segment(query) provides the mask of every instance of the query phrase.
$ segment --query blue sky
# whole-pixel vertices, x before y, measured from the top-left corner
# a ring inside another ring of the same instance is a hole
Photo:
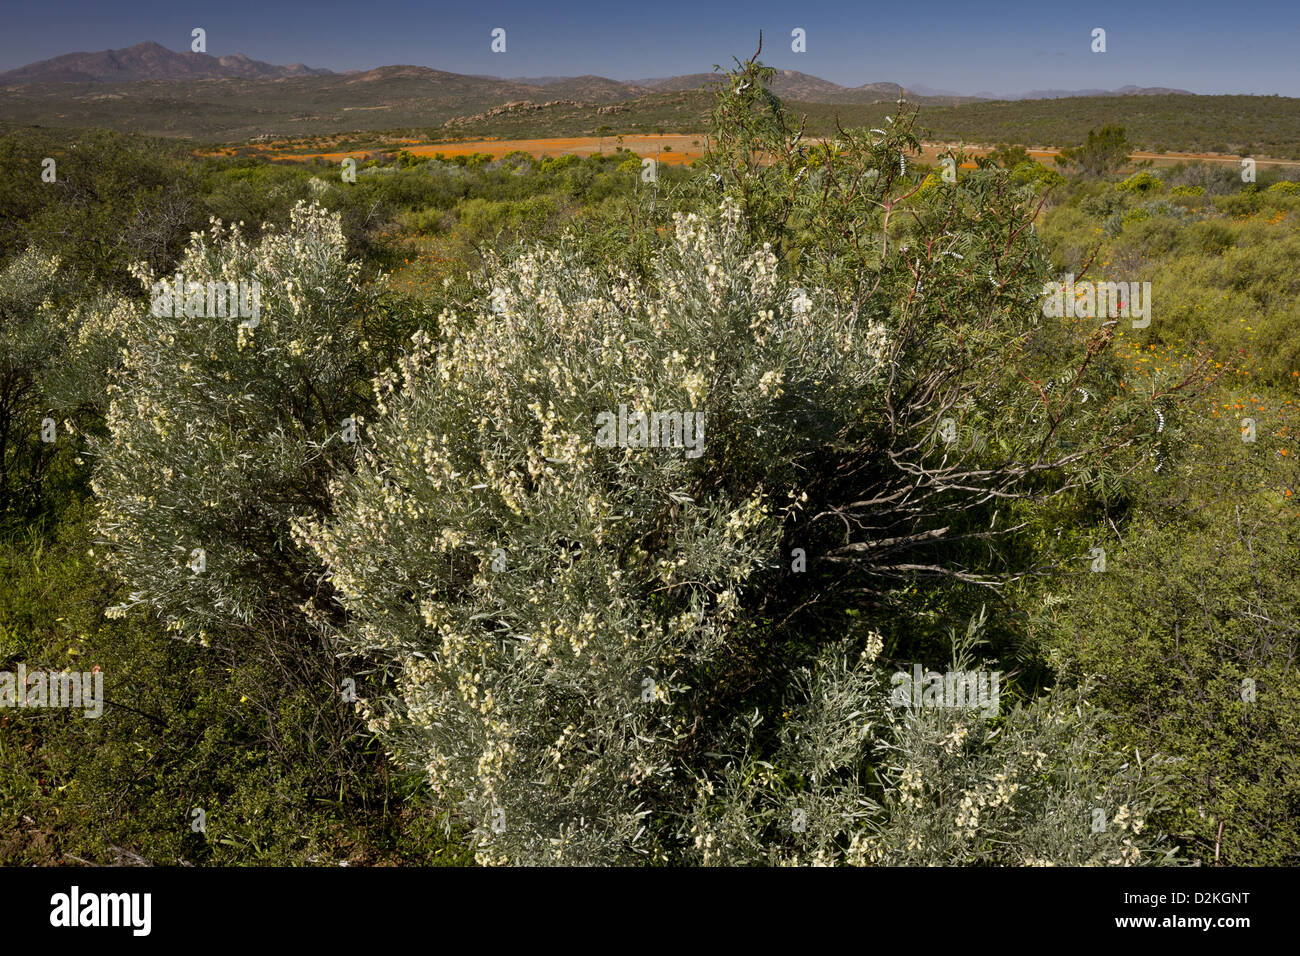
[[[209,54],[241,53],[273,63],[300,62],[341,71],[407,62],[457,72],[513,77],[594,73],[623,80],[701,71],[753,52],[759,29],[765,31],[764,61],[848,85],[885,81],[965,92],[1015,93],[1042,88],[1113,88],[1128,84],[1177,87],[1201,93],[1256,93],[1300,96],[1300,3],[1260,0],[1254,3],[1190,2],[1054,4],[1046,0],[997,2],[851,3],[846,0],[792,2],[708,0],[614,0],[570,2],[354,0],[185,2],[181,0],[0,0],[0,71],[68,52],[117,48],[151,39],[175,50],[187,50],[192,27],[206,28]],[[1093,27],[1106,29],[1108,52],[1094,55],[1089,48]],[[790,34],[796,26],[807,31],[807,53],[791,52]],[[507,30],[507,52],[491,53],[491,31],[498,26]]]

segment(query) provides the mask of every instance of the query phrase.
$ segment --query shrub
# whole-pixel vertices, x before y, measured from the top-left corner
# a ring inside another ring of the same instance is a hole
[[[337,520],[301,524],[301,537],[319,553],[350,615],[345,646],[384,657],[395,681],[391,695],[366,703],[371,723],[404,766],[424,772],[437,793],[463,801],[485,862],[626,862],[669,851],[672,838],[663,816],[683,804],[681,762],[697,761],[718,742],[715,711],[745,683],[733,660],[750,639],[740,596],[777,549],[783,510],[794,506],[802,458],[866,410],[879,375],[880,331],[781,286],[770,251],[751,251],[733,210],[719,219],[682,218],[643,282],[574,266],[565,251],[537,251],[495,267],[491,292],[467,314],[445,315],[441,341],[416,340],[414,352],[384,387],[383,408],[359,471],[333,483]],[[595,415],[620,408],[702,414],[707,452],[597,448]]]
[[[344,760],[320,731],[321,703],[308,687],[289,685],[271,660],[171,641],[161,626],[144,612],[106,621],[103,612],[118,599],[118,587],[89,553],[93,504],[88,501],[67,507],[52,530],[0,542],[0,669],[12,672],[20,661],[30,670],[101,669],[105,704],[100,717],[88,720],[76,711],[0,711],[0,862],[66,866],[67,862],[238,865],[385,862],[400,854],[404,862],[425,864],[464,858],[436,828],[439,813],[405,797],[372,739],[354,742]],[[205,810],[207,833],[192,830],[195,808]]]
[[[1108,190],[1097,195],[1088,197],[1082,200],[1080,207],[1082,211],[1097,217],[1109,220],[1121,217],[1129,203],[1128,198],[1123,192]]]
[[[1230,196],[1226,199],[1221,201],[1221,209],[1230,215],[1243,218],[1248,217],[1259,211],[1264,206],[1264,194],[1255,188],[1253,183],[1247,188]]]
[[[339,218],[315,204],[299,203],[285,232],[272,232],[255,244],[217,222],[207,234],[196,234],[178,268],[187,283],[238,281],[259,283],[260,301],[256,316],[205,316],[196,296],[180,314],[140,310],[123,329],[122,365],[112,373],[106,435],[94,440],[97,554],[125,585],[125,600],[106,613],[114,620],[135,612],[158,617],[178,637],[211,648],[208,667],[222,660],[230,679],[206,698],[216,707],[237,695],[243,714],[220,725],[230,736],[216,747],[251,761],[246,733],[276,755],[274,785],[300,800],[337,799],[360,774],[373,772],[374,756],[355,746],[356,717],[340,692],[350,675],[364,688],[364,676],[343,673],[320,628],[338,609],[314,579],[314,556],[296,546],[290,534],[291,517],[324,513],[327,476],[350,463],[367,408],[366,380],[389,359],[386,333],[373,325],[380,311],[390,332],[401,330],[406,314],[377,287],[361,283],[359,265],[348,261]],[[234,816],[269,812],[270,803],[232,782],[221,792],[244,803]],[[153,275],[140,273],[147,288]]]
[[[1035,163],[1025,146],[1018,144],[1012,144],[1000,143],[986,155],[989,160],[1006,169],[1012,170],[1023,164],[1031,164]]]
[[[1080,691],[1060,690],[1007,708],[993,721],[971,711],[894,708],[876,644],[857,654],[835,644],[815,665],[792,675],[789,711],[774,730],[776,746],[759,754],[751,747],[728,763],[716,782],[701,778],[692,816],[692,862],[707,865],[829,865],[911,866],[956,865],[1135,865],[1173,862],[1174,852],[1166,837],[1147,821],[1163,804],[1159,793],[1167,774],[1158,761],[1122,757],[1104,740],[1101,715]],[[970,658],[956,655],[952,666],[965,670]]]
[[[86,279],[98,280],[113,291],[127,291],[135,284],[128,267],[142,260],[155,270],[167,270],[184,247],[190,232],[204,221],[203,209],[196,197],[203,191],[197,164],[183,145],[101,130],[69,134],[37,129],[17,131],[0,138],[0,167],[22,171],[0,182],[0,254],[18,254],[32,244],[56,250],[64,265]],[[47,184],[39,180],[45,157],[56,160],[56,181]],[[57,250],[50,246],[57,236]]]
[[[1116,189],[1141,194],[1163,191],[1165,185],[1160,178],[1148,171],[1142,170],[1116,184]]]
[[[1221,221],[1212,220],[1194,224],[1190,236],[1191,240],[1200,251],[1210,255],[1220,255],[1233,246],[1236,238],[1232,228],[1228,224]]]
[[[130,606],[149,605],[185,636],[204,639],[212,628],[248,629],[274,610],[281,615],[313,596],[302,580],[305,564],[286,536],[290,515],[323,507],[324,476],[350,456],[345,420],[363,411],[365,395],[357,386],[378,357],[368,353],[364,314],[374,307],[374,293],[360,286],[357,266],[347,263],[338,217],[304,202],[295,208],[290,229],[250,245],[237,230],[214,225],[209,236],[197,235],[178,268],[187,283],[234,280],[261,284],[260,318],[254,319],[139,314],[126,332],[123,363],[111,386],[107,437],[93,444],[98,460],[93,486],[103,509],[98,523],[105,559],[131,588]],[[155,277],[144,272],[142,281],[148,289]],[[202,570],[195,571],[198,550],[203,552]]]
[[[1162,177],[1167,184],[1175,188],[1182,186],[1195,188],[1199,187],[1211,195],[1226,195],[1237,191],[1241,188],[1240,168],[1226,167],[1222,165],[1196,162],[1176,165],[1163,171]]]
[[[1116,213],[1107,220],[1104,228],[1109,236],[1117,236],[1132,224],[1143,223],[1156,219],[1172,219],[1178,221],[1192,221],[1199,218],[1198,214],[1181,206],[1171,204],[1162,200],[1145,202],[1129,210]],[[1171,241],[1167,246],[1173,246]]]
[[[11,514],[28,516],[41,504],[43,481],[57,451],[72,441],[59,388],[67,379],[67,354],[77,340],[80,316],[69,314],[72,279],[61,260],[30,248],[8,262],[0,273],[0,516]]]
[[[458,232],[471,241],[482,242],[496,239],[503,231],[516,235],[537,232],[556,211],[556,200],[549,195],[536,195],[520,201],[495,201],[478,198],[468,200],[460,205],[457,210]]]
[[[1300,733],[1300,680],[1294,663],[1300,647],[1300,603],[1294,586],[1299,543],[1292,502],[1295,482],[1294,414],[1266,420],[1262,409],[1248,413],[1259,418],[1258,441],[1242,442],[1239,423],[1249,396],[1238,396],[1235,403],[1225,395],[1224,414],[1196,424],[1197,451],[1134,504],[1132,517],[1111,549],[1106,574],[1085,574],[1052,584],[1040,624],[1063,676],[1093,683],[1092,702],[1112,714],[1105,722],[1108,735],[1143,753],[1167,756],[1166,807],[1151,820],[1187,843],[1190,855],[1204,864],[1294,866],[1300,858],[1300,757],[1292,743]]]
[[[405,228],[416,235],[425,235],[436,234],[444,231],[451,217],[449,213],[437,208],[433,208],[405,214],[402,218],[402,222]]]
[[[1128,163],[1132,145],[1128,142],[1124,127],[1115,125],[1106,125],[1098,129],[1089,130],[1085,143],[1079,146],[1061,150],[1056,160],[1058,164],[1068,167],[1076,167],[1089,176],[1102,176],[1115,171]]]
[[[333,515],[297,522],[298,541],[318,554],[349,616],[338,640],[355,654],[380,658],[387,683],[364,702],[367,721],[406,770],[423,773],[438,796],[461,803],[484,863],[684,861],[699,851],[691,831],[713,808],[682,816],[748,758],[797,790],[814,779],[772,730],[780,716],[812,726],[827,695],[863,701],[858,674],[843,671],[832,689],[791,688],[790,675],[817,669],[832,646],[847,660],[886,640],[848,612],[895,610],[917,633],[889,621],[890,655],[935,650],[929,634],[977,590],[1014,575],[1035,550],[1020,538],[1031,502],[1086,489],[1112,493],[1146,457],[1157,393],[1171,411],[1198,376],[1166,374],[1121,390],[1107,332],[1040,322],[1045,261],[1032,229],[1035,189],[1012,187],[1003,171],[986,168],[927,190],[898,156],[917,143],[904,116],[887,131],[848,131],[807,155],[751,62],[720,93],[710,172],[681,197],[705,210],[643,234],[630,253],[592,269],[571,244],[490,262],[482,294],[445,314],[439,338],[418,337],[398,373],[380,378],[381,411],[358,469],[332,481]],[[606,418],[619,410],[704,412],[708,446],[697,458],[659,449],[602,447]],[[1022,737],[1074,741],[1079,748],[1055,767],[1079,786],[1056,806],[1080,807],[1088,791],[1138,797],[1082,726],[1046,728],[1055,718],[1019,715]],[[1066,861],[1120,848],[1104,841],[1073,849],[1038,838],[1027,844]],[[828,752],[843,779],[867,772],[858,753]],[[966,789],[1007,756],[995,746],[971,768]],[[950,448],[935,435],[947,415],[962,441]],[[1046,800],[1021,805],[1041,827]],[[662,223],[649,201],[637,221]],[[871,746],[905,736],[888,727]]]

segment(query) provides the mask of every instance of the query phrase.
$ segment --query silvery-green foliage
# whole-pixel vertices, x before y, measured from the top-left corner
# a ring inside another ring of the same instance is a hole
[[[10,359],[42,333],[47,337],[61,326],[50,313],[54,304],[53,300],[67,291],[68,283],[61,279],[61,261],[59,257],[47,255],[34,248],[30,248],[14,256],[0,271],[0,305],[6,320],[0,327],[0,342],[3,346],[3,355]],[[31,317],[25,322],[17,321],[24,316]]]
[[[40,390],[40,384],[53,360],[65,347],[75,328],[62,313],[60,299],[68,292],[68,283],[61,273],[61,260],[55,256],[49,256],[35,249],[29,249],[12,258],[0,272],[0,360],[9,388],[22,388],[24,396]]]
[[[709,865],[1148,865],[1173,861],[1167,838],[1146,822],[1158,804],[1164,769],[1159,761],[1137,755],[1125,763],[1103,740],[1097,711],[1087,704],[1085,689],[1053,690],[1028,702],[1001,700],[1001,715],[991,719],[974,710],[893,707],[889,669],[878,659],[880,640],[872,636],[829,648],[814,665],[802,672],[776,735],[777,743],[760,758],[747,748],[728,764],[719,780],[699,779],[692,817],[693,862]],[[954,668],[975,667],[961,644]]]
[[[0,271],[0,511],[10,506],[16,500],[30,501],[37,491],[42,473],[54,450],[53,443],[44,442],[39,438],[45,417],[56,419],[66,442],[63,410],[56,397],[52,375],[77,332],[77,322],[66,314],[64,302],[72,286],[59,258],[32,248],[15,255]]]
[[[349,617],[344,646],[385,663],[392,692],[362,703],[371,726],[400,764],[423,775],[435,793],[458,802],[476,830],[479,860],[491,863],[609,863],[675,859],[686,839],[681,823],[698,765],[739,731],[719,716],[742,678],[727,668],[759,631],[746,617],[745,600],[771,565],[786,514],[798,505],[809,456],[866,415],[879,388],[882,330],[830,310],[816,291],[787,288],[769,249],[753,247],[732,207],[707,216],[678,216],[644,276],[614,275],[576,263],[571,248],[536,249],[490,266],[491,280],[479,299],[441,316],[439,338],[416,335],[410,355],[379,383],[379,404],[358,469],[332,482],[333,518],[299,523],[299,538],[319,554]],[[624,405],[643,411],[704,412],[704,454],[688,458],[680,449],[598,447],[596,416]]]
[[[991,723],[975,712],[923,709],[918,712],[891,709],[891,730],[885,737],[881,756],[887,818],[881,826],[856,836],[845,856],[848,862],[870,865],[1148,865],[1174,862],[1169,838],[1145,822],[1160,804],[1164,765],[1153,755],[1120,757],[1101,731],[1101,715],[1086,700],[1086,690],[1056,688],[1027,702],[1004,703],[1005,719]]]
[[[285,230],[254,242],[214,221],[209,234],[195,233],[178,269],[187,282],[239,282],[260,284],[260,308],[256,323],[238,317],[154,315],[148,305],[141,306],[122,331],[121,363],[111,379],[107,438],[95,444],[98,459],[93,484],[101,509],[97,524],[104,557],[131,589],[127,606],[150,606],[186,637],[206,639],[213,628],[247,625],[270,607],[290,608],[307,598],[306,559],[287,534],[290,517],[325,507],[324,479],[356,447],[342,441],[342,421],[358,410],[370,372],[361,321],[374,293],[359,282],[358,267],[348,261],[338,218],[315,204],[298,203]],[[157,278],[140,270],[146,296]]]
[[[69,333],[57,360],[47,370],[47,389],[52,405],[68,414],[91,419],[86,411],[98,416],[106,408],[108,389],[113,371],[119,366],[127,329],[141,308],[137,301],[110,293],[99,293],[73,304],[64,313]]]
[[[758,711],[739,719],[741,744],[715,773],[698,775],[690,815],[690,844],[684,860],[697,865],[827,865],[843,861],[843,848],[852,837],[880,819],[881,809],[873,784],[871,752],[888,726],[888,682],[873,664],[882,647],[879,635],[872,632],[832,644],[814,661],[790,675],[786,697],[774,727],[766,727]]]

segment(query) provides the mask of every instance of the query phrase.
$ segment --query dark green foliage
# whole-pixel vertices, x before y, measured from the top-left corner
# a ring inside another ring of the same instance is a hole
[[[1068,167],[1076,167],[1087,176],[1099,176],[1114,172],[1127,164],[1132,147],[1126,138],[1123,126],[1107,125],[1097,130],[1089,130],[1086,141],[1080,146],[1063,149],[1057,159],[1058,164]]]
[[[1077,573],[1050,586],[1055,611],[1039,620],[1065,675],[1086,675],[1096,681],[1092,701],[1111,712],[1110,734],[1144,754],[1171,757],[1168,810],[1159,823],[1188,843],[1190,853],[1207,864],[1295,866],[1300,860],[1300,688],[1295,664],[1300,650],[1300,539],[1289,491],[1296,483],[1294,413],[1275,426],[1261,415],[1257,442],[1242,442],[1232,409],[1220,418],[1209,418],[1196,429],[1197,444],[1170,475],[1135,502],[1133,517],[1121,526],[1122,540],[1104,535],[1111,549],[1105,574]]]
[[[105,621],[104,610],[118,599],[114,583],[95,567],[83,505],[75,505],[50,534],[10,538],[0,545],[0,669],[102,669],[107,700],[102,717],[87,720],[80,712],[0,710],[0,859],[7,863],[64,864],[83,860],[96,863],[227,864],[381,863],[398,857],[408,863],[432,864],[465,860],[444,835],[438,811],[403,801],[405,785],[390,775],[384,757],[366,737],[357,736],[344,751],[332,750],[321,728],[326,708],[338,719],[348,716],[331,688],[318,695],[286,682],[284,674],[264,660],[218,655],[171,639],[145,616]],[[192,829],[194,808],[206,811],[207,835]]]
[[[996,148],[986,155],[988,159],[1009,170],[1013,170],[1020,164],[1034,162],[1025,147],[1017,144],[1000,143]]]
[[[124,290],[133,286],[127,267],[141,260],[158,270],[166,269],[182,249],[191,231],[206,223],[197,168],[184,160],[185,150],[177,143],[163,143],[101,130],[71,135],[44,130],[13,132],[0,139],[0,164],[8,172],[0,184],[0,254],[8,257],[33,242],[58,255],[86,279]],[[55,182],[42,181],[42,160],[55,159]]]

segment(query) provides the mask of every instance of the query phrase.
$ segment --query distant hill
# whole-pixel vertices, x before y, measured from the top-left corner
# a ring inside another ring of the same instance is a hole
[[[719,82],[717,73],[698,73],[650,80],[626,82],[593,75],[503,79],[492,76],[456,74],[420,66],[396,65],[339,74],[298,64],[284,67],[253,60],[241,54],[220,57],[190,52],[175,52],[151,41],[124,49],[89,53],[73,53],[37,62],[0,74],[0,86],[59,84],[127,84],[151,81],[180,81],[230,79],[273,79],[344,76],[359,84],[425,80],[436,87],[428,92],[435,99],[450,93],[479,107],[521,100],[569,100],[606,104],[638,98],[650,93],[692,92]],[[956,102],[963,98],[951,96],[929,97],[912,94],[896,83],[871,83],[851,88],[796,71],[784,70],[775,75],[771,89],[783,99],[836,103],[865,104],[897,100],[900,95],[919,102]]]
[[[274,78],[331,74],[329,70],[311,68],[299,63],[288,66],[278,66],[251,59],[242,54],[217,57],[204,53],[174,52],[154,42],[144,42],[125,49],[72,53],[37,62],[0,74],[0,84],[67,82],[71,83],[122,83],[146,80],[190,80],[224,78]]]
[[[466,75],[410,64],[341,73],[262,63],[244,57],[172,52],[152,42],[122,50],[58,57],[0,74],[0,131],[20,125],[115,129],[222,144],[326,136],[357,144],[381,132],[421,138],[588,136],[608,127],[615,134],[704,132],[719,74],[703,73],[625,82],[597,76],[514,78]],[[848,87],[796,71],[777,71],[771,84],[775,93],[808,118],[810,135],[821,135],[844,126],[880,126],[902,98],[922,109],[921,124],[936,141],[1064,146],[1083,142],[1088,130],[1113,122],[1123,126],[1136,146],[1192,152],[1248,152],[1280,158],[1300,158],[1300,100],[1259,96],[1202,96],[1156,88],[1130,86],[1084,98],[1065,90],[1038,90],[1014,101],[957,96],[949,91],[884,82]]]
[[[561,76],[530,78],[513,78],[507,81],[532,88],[534,92],[542,89],[552,98],[567,98],[598,102],[610,102],[635,98],[652,92],[652,88],[636,82],[626,82],[593,75]],[[495,79],[490,76],[483,79]]]
[[[694,90],[703,86],[715,84],[721,79],[718,73],[701,73],[687,74],[664,78],[655,78],[630,81],[635,85],[662,92],[674,92]]]
[[[1035,99],[1044,99],[1140,95],[1144,96],[1167,95],[1197,95],[1185,90],[1160,87],[1142,87],[1127,85],[1114,90],[1092,89],[1067,90],[1061,89],[1035,90],[1013,95],[1000,95],[986,91],[979,91],[966,96],[949,91],[916,84],[908,89],[921,96],[933,98],[945,97],[963,101],[992,100],[1013,101]]]
[[[1128,85],[1112,91],[1095,89],[1073,90],[1032,90],[1013,99],[1048,99],[1105,96],[1146,96],[1169,95],[1196,95],[1187,90],[1159,87],[1140,87]]]
[[[888,82],[867,83],[856,87],[848,87],[807,74],[791,70],[779,70],[773,78],[770,88],[779,98],[804,102],[863,104],[897,101],[900,96],[911,102],[926,103],[949,103],[968,102],[974,99],[945,91],[932,91],[906,88],[896,83]],[[657,91],[688,91],[718,83],[719,75],[712,73],[698,73],[672,77],[632,81],[638,86]]]
[[[688,92],[711,86],[720,81],[717,73],[699,73],[624,82],[594,75],[502,79],[492,76],[455,74],[424,67],[399,65],[339,74],[298,64],[279,66],[250,59],[242,53],[220,57],[194,52],[174,52],[154,42],[144,42],[125,49],[72,53],[41,61],[0,74],[0,85],[67,83],[119,84],[146,81],[179,81],[213,79],[278,79],[314,76],[353,76],[365,82],[426,76],[441,86],[455,86],[457,94],[477,99],[503,94],[506,100],[537,97],[603,103],[634,99],[652,92]],[[987,93],[968,95],[918,85],[910,88],[891,82],[873,82],[850,88],[797,70],[778,70],[770,87],[781,99],[829,104],[870,104],[904,99],[914,103],[954,105],[988,99],[1048,99],[1095,96],[1191,94],[1183,90],[1126,86],[1113,91],[1048,89],[999,98]]]
[[[635,98],[652,92],[653,88],[636,83],[619,81],[594,75],[585,75],[574,77],[518,78],[508,81],[531,87],[535,90],[544,90],[550,98],[573,99],[596,102],[611,102]]]

